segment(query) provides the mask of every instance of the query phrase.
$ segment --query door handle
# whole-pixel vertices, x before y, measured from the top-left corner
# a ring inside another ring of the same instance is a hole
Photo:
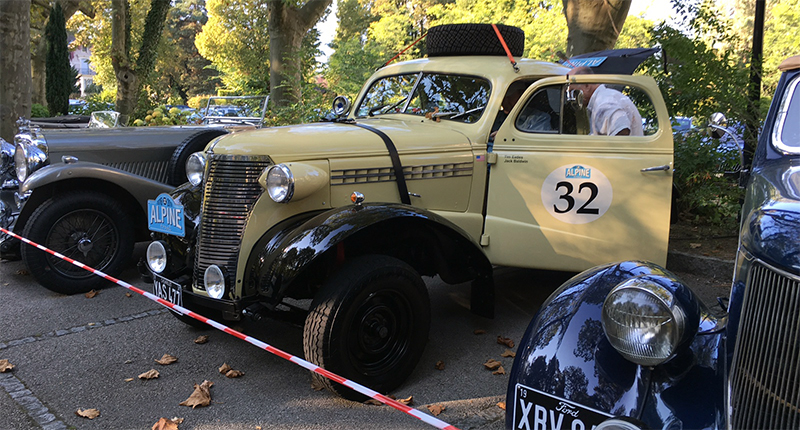
[[[660,166],[655,166],[641,169],[641,172],[646,172],[663,171],[667,171],[671,170],[671,169],[670,165],[664,165]]]

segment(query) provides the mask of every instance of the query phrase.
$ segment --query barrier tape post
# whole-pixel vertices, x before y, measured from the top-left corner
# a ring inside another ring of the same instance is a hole
[[[412,416],[432,426],[445,430],[458,430],[458,428],[421,411],[408,406],[355,382],[337,375],[299,357],[290,354],[252,337],[230,328],[218,322],[202,316],[185,308],[162,299],[152,294],[102,272],[14,233],[0,226],[0,232],[7,234],[25,243],[90,272],[173,310],[205,323],[217,329],[253,345],[331,380],[341,384],[360,393]]]

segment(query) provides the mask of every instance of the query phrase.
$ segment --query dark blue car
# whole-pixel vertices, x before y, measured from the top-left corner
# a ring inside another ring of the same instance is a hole
[[[742,213],[740,244],[729,304],[726,311],[712,310],[699,300],[693,290],[660,266],[640,261],[628,261],[594,268],[577,275],[552,294],[532,320],[521,343],[511,373],[507,396],[506,429],[646,429],[755,428],[800,429],[800,56],[792,57],[781,63],[782,75],[755,154]]]

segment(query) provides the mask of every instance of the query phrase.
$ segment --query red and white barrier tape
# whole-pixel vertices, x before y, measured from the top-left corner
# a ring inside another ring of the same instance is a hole
[[[41,250],[134,292],[171,309],[205,323],[219,330],[238,338],[329,379],[339,383],[360,393],[403,412],[439,429],[458,430],[458,428],[416,409],[410,407],[357,383],[330,372],[303,359],[288,353],[252,337],[230,328],[220,323],[202,316],[178,305],[172,303],[84,264],[45,247],[18,235],[0,226],[0,232],[7,234]]]

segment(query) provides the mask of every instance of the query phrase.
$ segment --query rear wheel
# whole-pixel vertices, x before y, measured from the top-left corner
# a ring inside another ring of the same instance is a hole
[[[119,202],[104,194],[90,191],[62,193],[40,204],[26,223],[23,232],[24,236],[52,250],[112,276],[117,276],[130,260],[134,243],[133,225],[128,214]],[[50,254],[28,245],[22,245],[22,257],[35,279],[46,288],[62,294],[74,294],[86,292],[109,284],[105,279]]]
[[[307,359],[329,371],[383,393],[392,391],[404,382],[414,369],[421,356],[427,341],[430,324],[430,305],[425,284],[415,270],[397,258],[378,255],[361,256],[347,264],[324,285],[315,298],[304,326],[304,351]],[[335,393],[350,400],[363,401],[365,396],[314,373],[312,377]]]

